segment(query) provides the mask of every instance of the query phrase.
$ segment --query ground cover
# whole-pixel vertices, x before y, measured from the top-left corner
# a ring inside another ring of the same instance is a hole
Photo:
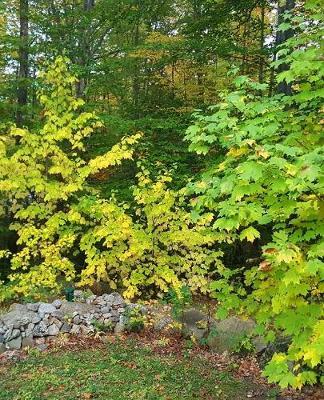
[[[179,343],[176,338],[172,339],[164,337],[142,340],[131,336],[123,340],[108,336],[104,342],[100,338],[84,341],[76,339],[69,342],[59,341],[43,354],[32,349],[24,360],[0,366],[0,400],[87,399],[117,400],[134,399],[161,400],[210,399],[275,399],[275,391],[255,384],[249,381],[237,378],[231,373],[230,368],[226,371],[221,365],[217,366],[215,360],[202,357],[185,342]]]

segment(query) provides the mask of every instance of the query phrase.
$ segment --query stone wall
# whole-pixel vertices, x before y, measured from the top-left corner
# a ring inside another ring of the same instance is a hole
[[[92,295],[88,296],[82,291],[75,291],[75,301],[71,302],[56,300],[51,303],[38,303],[14,304],[10,307],[9,312],[0,317],[0,353],[7,350],[18,349],[35,346],[44,347],[46,340],[56,336],[61,333],[72,334],[88,334],[95,331],[98,324],[109,327],[116,332],[120,332],[124,330],[129,310],[137,307],[141,307],[141,312],[145,312],[144,308],[131,303],[126,304],[123,298],[117,293],[105,294],[101,296]]]

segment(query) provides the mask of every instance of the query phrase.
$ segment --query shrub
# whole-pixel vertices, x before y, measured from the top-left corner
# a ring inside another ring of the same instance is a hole
[[[205,215],[193,223],[190,212],[184,206],[181,193],[168,188],[171,178],[165,175],[159,177],[156,182],[152,181],[145,170],[138,174],[139,185],[134,188],[135,205],[137,217],[135,221],[120,207],[115,204],[105,202],[101,203],[97,201],[92,202],[91,216],[96,215],[96,223],[82,236],[80,247],[86,255],[86,266],[81,274],[81,284],[90,285],[96,280],[105,280],[114,288],[117,284],[125,288],[124,295],[129,298],[146,294],[166,293],[172,287],[178,291],[183,284],[189,286],[191,290],[206,293],[208,289],[210,275],[220,263],[220,252],[214,248],[215,242],[215,236],[210,232],[211,215]]]

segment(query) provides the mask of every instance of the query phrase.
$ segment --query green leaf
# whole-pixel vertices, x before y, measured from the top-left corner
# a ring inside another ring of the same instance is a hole
[[[241,240],[245,239],[250,242],[255,242],[253,241],[257,238],[260,238],[260,234],[256,229],[251,226],[242,231],[239,236]]]

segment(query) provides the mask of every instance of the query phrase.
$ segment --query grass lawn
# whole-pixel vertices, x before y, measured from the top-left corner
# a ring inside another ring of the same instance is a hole
[[[118,400],[169,400],[202,399],[206,400],[221,399],[241,400],[252,397],[249,393],[255,389],[255,385],[237,380],[232,377],[230,372],[220,372],[211,361],[203,359],[196,354],[190,354],[190,351],[184,351],[178,354],[160,354],[132,339],[122,341],[118,340],[114,342],[88,348],[63,349],[55,348],[48,352],[41,353],[31,352],[26,359],[12,364],[0,366],[0,400],[87,399]],[[262,395],[253,395],[253,399],[275,399],[274,395],[267,394],[263,389]]]

